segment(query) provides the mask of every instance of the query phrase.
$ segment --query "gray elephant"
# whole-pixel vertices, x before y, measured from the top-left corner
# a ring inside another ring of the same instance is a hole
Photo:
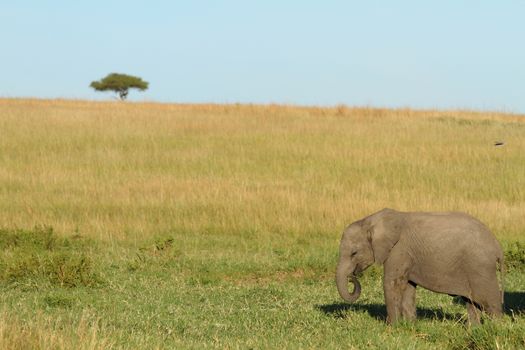
[[[432,291],[462,297],[467,304],[467,309],[470,322],[476,324],[480,322],[480,311],[484,310],[490,315],[498,317],[502,315],[503,291],[503,274],[504,270],[502,249],[494,236],[483,223],[469,215],[457,212],[400,212],[389,209],[384,209],[352,224],[344,230],[340,244],[340,253],[336,276],[337,287],[340,295],[346,302],[354,303],[360,295],[361,287],[356,274],[364,270],[375,262],[384,266],[383,284],[388,323],[393,323],[401,319],[412,320],[416,318],[415,294],[417,285]],[[501,270],[501,290],[498,282],[497,273],[498,265]],[[355,286],[351,294],[348,289],[349,278]]]

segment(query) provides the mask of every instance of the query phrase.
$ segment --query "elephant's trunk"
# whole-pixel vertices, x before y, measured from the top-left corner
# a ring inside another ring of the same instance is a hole
[[[344,268],[339,265],[337,269],[336,278],[336,282],[338,291],[341,297],[346,301],[350,303],[354,303],[359,297],[361,292],[361,286],[357,278],[353,272],[349,273]],[[352,282],[354,286],[354,290],[351,294],[348,290],[348,278],[350,275]]]

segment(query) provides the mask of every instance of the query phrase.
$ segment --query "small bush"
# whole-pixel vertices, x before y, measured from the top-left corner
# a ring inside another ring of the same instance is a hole
[[[514,241],[516,242],[508,243],[504,246],[505,264],[508,269],[521,269],[525,268],[525,243],[520,242],[518,241]]]
[[[77,239],[74,243],[71,239],[57,237],[51,228],[36,228],[32,230],[0,230],[0,283],[17,284],[38,283],[44,281],[53,285],[64,287],[93,286],[100,284],[101,280],[97,273],[92,258],[85,253],[86,244]]]
[[[37,227],[32,230],[25,230],[15,229],[17,230],[0,229],[0,249],[4,250],[16,248],[26,249],[47,250],[52,250],[56,243],[57,238],[51,227]]]
[[[46,271],[43,271],[48,277],[53,284],[65,287],[90,286],[95,286],[101,282],[98,276],[94,271],[92,259],[84,254],[78,254],[74,255],[70,254],[60,253],[47,258],[44,266]]]

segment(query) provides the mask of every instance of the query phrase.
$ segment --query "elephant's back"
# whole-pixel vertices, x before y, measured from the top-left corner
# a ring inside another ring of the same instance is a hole
[[[435,213],[411,213],[414,215],[409,215],[409,226],[415,241],[422,245],[427,249],[442,252],[449,255],[467,256],[478,255],[498,257],[501,255],[501,248],[499,243],[487,226],[477,219],[467,214],[459,212],[439,212]]]
[[[409,213],[408,218],[409,226],[422,231],[441,235],[462,233],[464,238],[468,239],[488,237],[494,237],[486,225],[476,218],[468,214],[460,212],[417,212],[415,213]]]

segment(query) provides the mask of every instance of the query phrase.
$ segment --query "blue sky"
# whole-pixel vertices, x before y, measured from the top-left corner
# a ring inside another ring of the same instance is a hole
[[[150,89],[144,93],[130,91],[130,100],[195,103],[279,103],[309,105],[345,105],[427,108],[467,108],[525,113],[525,1],[448,1],[315,1],[237,0],[137,1],[129,0],[53,1],[0,1],[0,97],[22,97],[111,99],[110,93],[96,93],[89,88],[89,83],[113,72],[137,75],[150,82]]]

